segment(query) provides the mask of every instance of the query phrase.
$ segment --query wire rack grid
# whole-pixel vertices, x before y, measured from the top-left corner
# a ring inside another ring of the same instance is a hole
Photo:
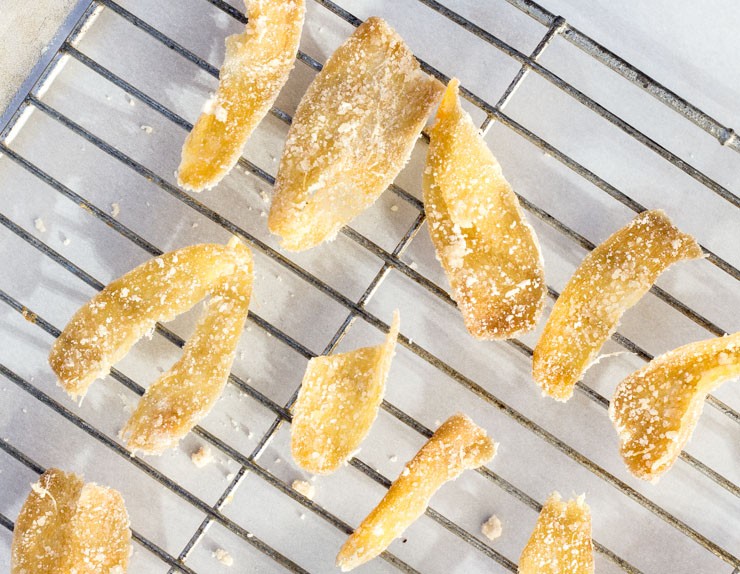
[[[8,549],[15,516],[34,476],[54,464],[122,490],[130,510],[136,543],[132,572],[213,572],[223,567],[211,557],[215,548],[227,548],[241,571],[330,572],[337,548],[439,421],[458,409],[467,411],[502,443],[495,462],[441,490],[422,519],[365,571],[516,571],[516,561],[548,491],[587,492],[593,512],[598,572],[738,572],[740,492],[736,445],[740,430],[740,395],[729,386],[712,395],[695,437],[671,473],[656,487],[632,479],[621,466],[605,408],[616,381],[669,347],[739,329],[737,249],[740,201],[724,166],[737,166],[738,138],[734,132],[544,8],[527,0],[491,0],[476,12],[464,1],[405,0],[397,3],[311,0],[297,66],[275,108],[255,133],[235,171],[215,191],[194,196],[177,189],[172,174],[183,138],[217,79],[225,35],[238,31],[247,19],[241,9],[222,0],[144,1],[84,0],[0,125],[0,233],[4,272],[0,278],[3,387],[0,520],[3,547]],[[266,231],[264,216],[282,142],[301,94],[328,55],[367,15],[384,15],[410,43],[426,70],[443,80],[458,74],[467,106],[502,163],[540,237],[547,265],[550,304],[585,252],[644,208],[663,207],[702,243],[707,259],[669,271],[630,315],[604,351],[618,355],[593,367],[567,406],[540,400],[527,374],[536,334],[503,343],[475,343],[466,336],[425,232],[419,182],[426,145],[422,137],[407,168],[373,208],[342,231],[336,242],[299,255],[283,253]],[[193,323],[192,313],[156,330],[78,408],[57,389],[43,357],[74,309],[114,278],[149,257],[192,242],[224,241],[231,233],[240,236],[255,250],[257,275],[253,308],[227,390],[213,413],[176,450],[160,458],[131,458],[116,436],[135,399],[175,357]],[[394,307],[401,307],[402,335],[381,414],[362,452],[335,476],[317,479],[317,499],[309,500],[290,487],[302,474],[290,462],[287,424],[307,358],[379,339]],[[650,113],[665,114],[695,140],[689,148],[642,119],[611,111],[619,102],[589,96],[559,63],[577,67],[598,66],[599,81],[630,93],[638,88]],[[581,130],[597,130],[600,145],[614,146],[614,171],[576,145]],[[658,186],[637,185],[621,175],[629,161],[662,178]],[[505,536],[492,543],[480,535],[479,524],[494,512],[503,519]],[[196,471],[188,455],[204,443],[213,449],[217,463]],[[450,50],[439,47],[439,37],[449,38]],[[459,53],[476,55],[462,66]],[[721,162],[707,161],[722,149]]]

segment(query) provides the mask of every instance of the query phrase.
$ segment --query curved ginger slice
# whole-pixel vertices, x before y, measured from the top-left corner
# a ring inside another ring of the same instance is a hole
[[[518,574],[594,574],[593,545],[591,535],[591,522],[590,509],[586,504],[583,495],[574,500],[563,502],[559,493],[554,492],[544,504],[533,532],[521,555],[518,567]]]
[[[673,465],[697,424],[707,395],[725,381],[740,376],[740,332],[732,335],[691,343],[658,357],[622,381],[617,388],[608,412],[618,432],[621,453],[630,472],[638,478],[655,481]]]
[[[491,460],[496,453],[496,446],[483,430],[464,414],[456,414],[443,423],[429,440],[406,466],[380,502],[347,540],[337,556],[337,566],[346,572],[370,560],[381,553],[419,517],[424,513],[432,496],[445,482],[456,479],[464,470],[477,468]]]
[[[183,146],[181,162],[178,172],[178,182],[181,187],[194,191],[201,191],[215,186],[237,162],[250,135],[272,106],[294,65],[304,18],[305,0],[248,0],[248,21],[244,33],[230,36],[226,40],[226,50],[217,93],[209,99]]]
[[[516,196],[502,174],[501,167],[486,145],[470,117],[461,107],[458,96],[459,80],[453,79],[449,84],[437,114],[437,121],[431,130],[427,164],[423,177],[424,201],[430,233],[435,249],[450,282],[453,297],[459,306],[469,332],[479,339],[506,339],[534,329],[543,309],[546,290],[541,252],[534,231],[525,219]]]
[[[292,251],[305,250],[335,236],[341,228],[373,203],[404,166],[431,110],[438,100],[442,90],[440,83],[423,72],[402,39],[381,18],[370,18],[356,29],[355,33],[334,53],[309,87],[298,108],[291,126],[274,188],[275,192],[268,221],[270,230],[282,237],[281,246]]]
[[[193,335],[186,344],[181,357],[170,370],[149,387],[123,431],[131,449],[155,454],[175,444],[205,416],[216,402],[226,382],[247,315],[252,286],[252,255],[248,248],[234,237],[227,245],[205,244],[188,247],[162,255],[143,264],[111,283],[77,312],[56,341],[48,361],[59,378],[59,384],[74,398],[84,394],[95,379],[106,376],[113,365],[125,356],[133,345],[159,321],[168,321],[191,308],[210,292],[211,297]]]
[[[675,262],[703,257],[701,249],[692,236],[683,233],[674,226],[662,210],[644,211],[587,255],[567,284],[554,306],[533,355],[533,376],[544,394],[562,402],[569,399],[576,383],[588,367],[595,361],[602,346],[615,331],[624,312],[639,301],[663,271]]]
[[[131,534],[128,515],[122,497],[116,490],[91,483],[85,484],[79,476],[53,468],[46,471],[32,487],[15,524],[11,552],[11,574],[68,574],[74,572],[85,573],[125,574],[131,550]]]
[[[399,329],[399,312],[395,311],[391,327],[384,343],[377,346],[360,348],[346,353],[316,357],[309,361],[295,406],[291,432],[291,449],[294,460],[306,471],[317,474],[327,474],[334,471],[356,452],[375,420],[385,391],[385,385],[394,351]]]

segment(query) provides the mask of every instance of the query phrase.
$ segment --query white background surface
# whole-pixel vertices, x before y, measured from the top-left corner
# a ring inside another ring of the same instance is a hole
[[[23,0],[0,0],[0,111],[4,110],[32,68],[74,4],[76,0],[43,0],[36,2],[27,2]]]
[[[473,342],[456,311],[397,271],[391,271],[366,308],[386,323],[397,306],[401,311],[402,333],[508,406],[481,398],[408,349],[399,347],[388,382],[387,401],[432,428],[458,409],[468,413],[500,442],[499,454],[489,466],[498,475],[541,503],[556,488],[566,496],[585,492],[593,513],[595,539],[644,572],[731,574],[730,567],[625,493],[632,488],[735,556],[740,555],[740,501],[681,460],[656,487],[633,479],[624,469],[605,410],[579,392],[564,406],[541,398],[529,376],[529,361],[506,344]],[[740,74],[734,40],[740,16],[736,2],[562,2],[543,4],[726,124],[739,125]],[[740,265],[740,215],[736,208],[536,75],[530,73],[504,112],[645,206],[665,208],[677,224],[736,267]],[[229,233],[43,113],[35,110],[9,146],[104,212],[120,204],[119,221],[164,251],[205,241],[227,241]],[[44,466],[58,465],[123,492],[136,530],[176,557],[204,515],[8,380],[0,377],[0,435]],[[0,212],[104,284],[147,259],[148,254],[6,157],[0,157]],[[178,126],[74,60],[68,60],[42,100],[171,183],[184,133]],[[540,58],[541,63],[734,192],[740,194],[740,156],[558,37]],[[596,243],[631,219],[634,213],[508,128],[496,123],[486,137],[516,191]],[[77,48],[192,123],[216,80],[107,9],[103,10]],[[340,4],[361,18],[376,14],[387,18],[419,56],[490,102],[495,102],[519,69],[515,61],[413,0],[344,1]],[[223,513],[310,572],[330,572],[344,534],[257,476],[249,474]],[[52,337],[0,303],[0,362],[114,439],[137,397],[111,378],[95,384],[80,408],[58,389],[45,360]],[[252,310],[314,352],[321,353],[349,313],[347,309],[256,249],[256,279]],[[4,228],[0,226],[0,288],[59,328],[95,290]],[[478,538],[480,524],[494,512],[503,521],[504,536],[489,545],[515,563],[538,516],[534,510],[479,474],[469,473],[439,492],[431,506]],[[240,24],[204,0],[125,0],[121,4],[216,67],[222,62],[224,36],[241,30]],[[299,384],[307,360],[250,322],[233,372],[280,405],[285,403]],[[705,260],[677,265],[658,281],[664,289],[729,332],[740,329],[738,283]],[[502,567],[424,516],[389,551],[422,572],[505,572]],[[383,262],[342,234],[336,241],[300,255],[284,254],[343,295],[356,302]],[[625,316],[620,332],[654,354],[710,335],[651,293]],[[266,183],[239,169],[198,200],[274,248],[278,244],[266,231]],[[245,455],[250,453],[275,415],[231,385],[203,426]],[[216,464],[197,471],[188,458],[201,442],[191,434],[175,452],[144,460],[209,504],[214,503],[239,465],[218,452]],[[524,53],[530,53],[546,29],[502,0],[450,0],[446,4]],[[736,484],[740,483],[740,426],[708,406],[687,451]],[[382,495],[384,489],[354,468],[316,480],[318,504],[355,526]],[[422,436],[383,411],[358,457],[391,479],[424,440]],[[281,568],[220,525],[212,527],[187,562],[196,572],[227,572],[210,554],[219,545],[235,556],[233,571],[266,572]],[[351,226],[390,252],[416,218],[417,209],[389,191]],[[586,251],[536,217],[529,215],[543,246],[548,284],[560,291]],[[322,63],[353,28],[310,0],[301,49]],[[178,349],[157,335],[137,346],[119,369],[145,387],[175,360]],[[269,115],[252,137],[243,155],[273,175],[288,127]],[[35,474],[0,453],[0,512],[14,520]],[[583,381],[608,398],[619,380],[644,362],[624,353],[597,364]],[[288,447],[289,427],[282,428],[257,462],[287,484],[304,475],[291,463]],[[447,288],[424,228],[402,257],[422,274]],[[299,62],[277,106],[291,114],[314,73]],[[425,146],[421,141],[397,184],[419,198]],[[339,345],[340,350],[381,341],[381,332],[359,319]],[[166,565],[137,545],[131,572],[166,572]],[[715,395],[740,410],[738,384],[728,384]],[[8,571],[9,534],[0,528],[0,571]],[[611,484],[574,459],[585,456],[611,476]],[[186,337],[196,315],[191,312],[170,327]],[[600,553],[596,570],[601,574],[621,571]],[[359,572],[392,571],[392,565],[377,559]],[[33,225],[39,216],[47,229],[42,234]],[[563,443],[543,440],[540,428]],[[623,350],[611,341],[604,353]],[[468,106],[479,123],[484,114]],[[529,422],[516,422],[512,408]],[[536,334],[523,338],[532,347]]]

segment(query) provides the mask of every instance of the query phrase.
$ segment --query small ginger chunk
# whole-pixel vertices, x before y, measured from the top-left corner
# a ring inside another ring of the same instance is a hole
[[[74,398],[85,394],[92,381],[107,375],[113,365],[124,357],[133,345],[159,321],[169,321],[189,309],[210,293],[210,298],[192,336],[186,343],[181,357],[170,370],[149,387],[123,430],[129,448],[147,453],[159,453],[174,445],[196,425],[212,408],[226,383],[247,315],[252,286],[252,256],[250,250],[234,237],[227,245],[209,244],[196,245],[168,253],[148,261],[111,283],[79,310],[75,314],[53,345],[49,358],[50,365],[58,377],[60,385]]]
[[[327,474],[333,472],[356,452],[377,417],[379,406],[384,396],[386,381],[394,351],[399,329],[400,319],[397,310],[385,342],[379,346],[359,348],[345,353],[312,358],[309,362],[295,406],[291,432],[291,447],[293,458],[302,469],[315,474]]]
[[[198,468],[203,468],[213,462],[213,457],[211,449],[207,445],[203,445],[197,450],[192,453],[190,457],[193,464]]]
[[[291,485],[291,488],[305,497],[312,501],[316,493],[315,485],[310,482],[303,480],[294,480]]]
[[[624,312],[639,301],[663,271],[678,261],[703,257],[701,249],[694,239],[676,228],[661,209],[642,213],[588,254],[569,281],[555,304],[533,355],[533,378],[544,394],[560,401],[566,401],[571,397],[576,383],[590,365],[594,363],[602,346],[616,330]]]
[[[282,237],[281,246],[294,252],[304,250],[335,237],[339,230],[372,204],[395,178],[407,161],[429,114],[441,95],[442,85],[422,71],[404,41],[381,18],[370,18],[356,29],[353,35],[337,49],[309,87],[298,108],[289,131],[274,188],[274,196],[268,220],[269,230]]]
[[[477,468],[491,460],[496,453],[496,446],[483,430],[464,414],[456,414],[443,423],[429,440],[406,466],[383,498],[348,539],[339,552],[336,562],[342,571],[346,572],[370,560],[380,554],[418,518],[424,513],[432,496],[445,482],[456,479],[464,470]]]
[[[270,109],[293,68],[299,44],[305,11],[305,0],[249,0],[247,4],[248,20],[245,32],[227,37],[225,57],[220,72],[218,91],[207,103],[183,146],[181,163],[178,172],[178,182],[181,187],[194,191],[212,188],[228,173],[237,162],[250,135]]]
[[[560,495],[556,491],[546,501],[541,511],[534,530],[520,557],[518,569],[518,574],[594,574],[593,545],[591,535],[591,522],[590,509],[586,504],[583,495],[574,500],[563,502]]]
[[[122,497],[116,490],[91,483],[85,484],[79,476],[51,468],[41,475],[39,482],[33,485],[16,521],[11,550],[11,574],[68,574],[72,572],[91,574],[122,574],[126,572],[131,549],[131,534],[128,515]]]
[[[234,560],[231,554],[227,551],[222,548],[217,548],[212,554],[214,558],[224,565],[230,567],[234,565]]]
[[[492,515],[488,520],[481,525],[481,533],[487,538],[492,541],[496,540],[501,536],[503,531],[502,524],[500,520],[496,515]]]
[[[620,383],[610,404],[609,413],[619,436],[621,454],[630,472],[638,478],[655,481],[674,464],[684,446],[691,436],[701,414],[706,396],[725,381],[740,376],[740,332],[732,335],[691,343],[657,357]]]
[[[489,149],[469,116],[461,107],[458,95],[459,80],[453,79],[449,84],[437,114],[437,120],[430,133],[430,144],[423,179],[424,201],[430,234],[438,257],[446,273],[452,289],[452,293],[470,333],[479,339],[506,339],[533,330],[543,310],[546,293],[542,256],[534,231],[525,218],[516,196],[503,175],[501,167]]]

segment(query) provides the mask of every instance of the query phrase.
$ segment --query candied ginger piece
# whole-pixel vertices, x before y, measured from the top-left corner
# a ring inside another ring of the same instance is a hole
[[[706,396],[725,381],[740,376],[740,332],[731,335],[691,343],[655,358],[642,368],[626,378],[618,385],[610,405],[609,414],[619,436],[621,454],[629,471],[638,478],[655,481],[674,464],[684,446],[691,436],[701,414]]]
[[[107,375],[114,364],[123,358],[134,344],[160,321],[167,321],[188,310],[210,293],[210,298],[192,336],[186,343],[181,357],[172,368],[148,388],[123,431],[130,449],[156,454],[175,444],[207,414],[216,402],[227,380],[240,336],[246,320],[252,287],[252,256],[250,250],[234,237],[227,245],[201,244],[174,251],[148,261],[111,283],[77,311],[53,345],[49,358],[50,365],[58,377],[60,385],[74,398],[85,394],[92,381]]]
[[[335,237],[339,230],[372,204],[393,180],[407,161],[429,114],[441,95],[443,85],[422,71],[404,41],[381,18],[369,18],[334,53],[309,87],[299,105],[289,131],[274,188],[275,192],[268,220],[269,230],[282,237],[281,246],[292,251],[305,250]]]
[[[306,471],[317,474],[327,474],[333,472],[356,452],[377,417],[379,407],[384,395],[386,381],[394,351],[400,324],[399,312],[395,311],[391,327],[384,343],[377,346],[360,348],[345,353],[315,357],[309,361],[295,406],[291,432],[291,449],[294,460]]]
[[[122,497],[116,490],[91,483],[85,484],[79,476],[53,468],[46,471],[32,488],[22,508],[15,525],[11,550],[11,574],[68,574],[72,572],[98,573],[105,574],[126,572],[131,549],[131,534],[128,515]]]
[[[248,20],[245,31],[227,38],[224,62],[221,68],[217,93],[207,103],[183,146],[181,162],[178,172],[178,184],[187,190],[200,191],[214,187],[236,164],[250,135],[270,109],[286,81],[294,65],[304,20],[305,0],[249,0],[247,4]]]
[[[483,430],[464,414],[456,414],[443,423],[429,440],[406,466],[378,505],[371,512],[343,545],[337,557],[337,566],[346,572],[370,560],[380,554],[420,516],[424,513],[432,496],[445,482],[456,479],[464,470],[477,468],[494,458],[496,446]]]
[[[438,257],[448,277],[456,301],[470,333],[479,339],[500,339],[511,338],[534,329],[544,307],[546,288],[541,252],[534,230],[526,221],[516,196],[504,177],[500,166],[466,112],[462,109],[458,96],[459,81],[453,78],[449,84],[437,114],[437,120],[430,133],[430,144],[423,179],[424,201],[430,234]]]
[[[702,258],[702,250],[694,239],[676,228],[662,210],[644,211],[587,255],[567,284],[554,306],[533,354],[533,378],[544,394],[560,401],[567,401],[571,396],[576,383],[582,375],[596,360],[601,347],[616,330],[624,312],[639,301],[663,271],[680,260]]]
[[[541,511],[534,530],[520,557],[518,569],[518,574],[594,574],[593,545],[591,535],[591,514],[583,495],[574,500],[563,502],[560,495],[555,491],[546,501]]]

